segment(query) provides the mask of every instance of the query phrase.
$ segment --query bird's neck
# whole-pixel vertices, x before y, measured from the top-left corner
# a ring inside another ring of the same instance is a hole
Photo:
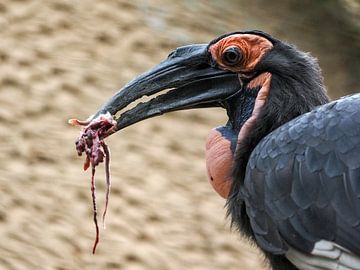
[[[246,168],[249,158],[253,150],[264,137],[280,126],[302,114],[313,110],[315,107],[330,102],[326,94],[322,82],[322,78],[318,69],[313,67],[307,68],[306,64],[300,64],[295,67],[292,72],[289,68],[285,69],[278,69],[271,73],[271,78],[268,95],[266,101],[257,115],[255,120],[245,137],[238,141],[234,162],[232,177],[232,184],[227,201],[228,211],[228,215],[231,216],[231,223],[247,235],[251,237],[252,231],[246,213],[245,206],[240,194],[244,183]],[[259,93],[262,91],[260,87]]]
[[[239,132],[234,164],[236,164],[233,177],[235,181],[243,182],[246,167],[250,154],[260,141],[264,137],[280,126],[303,114],[312,110],[318,106],[329,102],[322,83],[322,78],[319,72],[307,73],[306,65],[302,65],[304,70],[294,74],[288,70],[282,73],[274,72],[275,73],[266,72],[262,73],[249,82],[244,86],[243,94],[231,101],[228,112],[230,125],[237,132]],[[249,106],[251,109],[249,113]]]
[[[267,103],[270,91],[272,76],[269,72],[264,72],[250,80],[237,95],[233,96],[227,103],[226,107],[229,120],[226,126],[227,128],[232,130],[236,135],[236,147],[235,151],[237,152],[239,147],[247,140],[257,122],[266,103]]]

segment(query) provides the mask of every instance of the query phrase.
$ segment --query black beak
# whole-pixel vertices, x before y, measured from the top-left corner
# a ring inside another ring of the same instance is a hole
[[[145,119],[173,111],[195,108],[201,108],[219,106],[223,106],[223,102],[241,89],[240,81],[236,73],[231,72],[218,69],[211,64],[211,57],[207,49],[207,45],[192,45],[178,48],[169,55],[168,58],[147,72],[134,79],[126,85],[111,98],[96,114],[94,118],[103,113],[109,112],[112,116],[133,102],[144,96],[151,96],[163,90],[168,90],[166,93],[159,95],[147,102],[139,104],[133,108],[121,114],[117,121],[117,125],[114,132]]]

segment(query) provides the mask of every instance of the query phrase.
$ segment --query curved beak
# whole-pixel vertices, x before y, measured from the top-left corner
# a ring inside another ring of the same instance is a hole
[[[211,65],[211,57],[208,52],[206,44],[181,47],[172,52],[167,59],[148,71],[128,83],[106,102],[93,118],[94,119],[101,114],[109,112],[112,115],[125,108],[131,103],[139,99],[144,96],[152,96],[164,90],[168,91],[155,97],[147,102],[141,103],[121,114],[117,120],[117,124],[112,133],[145,119],[173,111],[195,108],[202,108],[218,106],[223,106],[223,102],[241,89],[240,81],[236,73],[221,70]]]

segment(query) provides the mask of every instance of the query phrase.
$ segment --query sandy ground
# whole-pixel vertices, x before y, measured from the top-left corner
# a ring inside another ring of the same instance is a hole
[[[92,216],[90,185],[90,172],[82,172],[82,159],[77,157],[74,148],[74,142],[79,130],[66,124],[69,117],[87,118],[91,114],[124,83],[161,60],[176,46],[192,42],[207,42],[220,33],[241,28],[259,28],[259,24],[249,19],[244,12],[243,22],[233,16],[223,20],[218,16],[223,7],[220,1],[201,1],[194,3],[190,1],[152,1],[150,5],[145,1],[67,1],[63,0],[45,1],[0,0],[0,269],[198,269],[263,269],[262,256],[235,233],[230,231],[228,222],[225,218],[224,200],[218,197],[207,182],[204,157],[205,138],[210,129],[225,122],[225,114],[220,110],[194,111],[175,113],[138,124],[108,139],[112,152],[112,167],[113,185],[107,219],[107,230],[101,229],[101,240],[95,257],[91,252],[95,232]],[[99,166],[97,181],[99,206],[101,210],[104,202],[104,172]]]

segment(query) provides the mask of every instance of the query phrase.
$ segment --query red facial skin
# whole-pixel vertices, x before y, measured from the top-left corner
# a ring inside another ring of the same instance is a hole
[[[261,59],[265,53],[273,47],[272,43],[268,40],[266,38],[251,34],[235,34],[224,38],[220,40],[216,43],[210,46],[209,51],[216,62],[222,69],[231,71],[237,73],[244,73],[251,72]],[[231,47],[235,47],[239,48],[242,53],[242,60],[236,65],[228,66],[223,60],[223,55],[224,51]]]
[[[251,72],[266,52],[273,47],[272,43],[265,38],[256,35],[246,34],[236,34],[224,38],[209,47],[209,51],[220,68],[241,74]],[[208,136],[206,147],[206,161],[209,180],[216,192],[223,198],[227,198],[230,192],[232,180],[231,178],[234,155],[230,149],[231,142],[220,134],[221,133],[213,129]],[[257,96],[251,117],[244,123],[238,135],[236,153],[237,149],[241,143],[248,135],[254,125],[259,114],[269,95],[271,80],[271,74],[266,72],[259,75],[249,82],[246,87],[253,88],[261,86]],[[227,48],[237,46],[242,53],[242,59],[238,64],[229,66],[224,61],[222,55]]]

